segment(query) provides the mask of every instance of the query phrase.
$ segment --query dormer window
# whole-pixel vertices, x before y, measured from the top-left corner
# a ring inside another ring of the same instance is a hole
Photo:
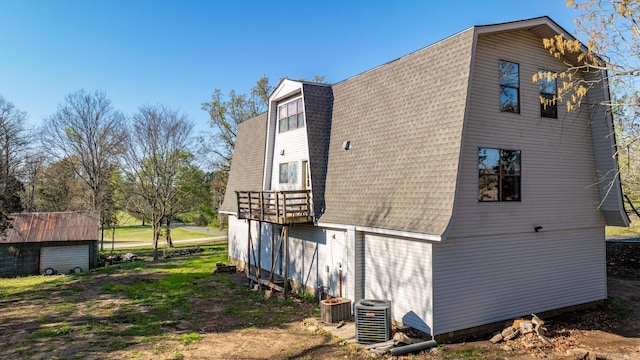
[[[298,99],[282,104],[278,106],[278,116],[279,132],[283,132],[294,129],[304,127],[304,115],[302,98],[298,98]]]

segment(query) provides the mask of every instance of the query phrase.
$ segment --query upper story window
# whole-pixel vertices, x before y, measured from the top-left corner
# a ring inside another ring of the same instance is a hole
[[[509,150],[486,148],[480,148],[478,155],[479,183],[479,201],[484,202],[509,201],[521,201],[521,152],[518,150]]]
[[[294,184],[298,182],[297,176],[298,176],[297,166],[297,162],[291,162],[289,163],[281,163],[279,166],[279,183],[284,184]]]
[[[500,65],[500,110],[506,112],[520,113],[519,100],[520,100],[519,87],[519,64],[508,61],[500,60],[499,67]]]
[[[539,82],[540,102],[541,117],[557,118],[557,87],[556,82],[557,74],[541,68],[538,73]]]
[[[282,132],[295,129],[300,128],[304,126],[304,115],[302,97],[297,99],[278,106],[278,116],[279,132]]]

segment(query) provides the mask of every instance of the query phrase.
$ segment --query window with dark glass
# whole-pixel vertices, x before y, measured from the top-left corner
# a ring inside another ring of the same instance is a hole
[[[279,183],[297,183],[297,162],[292,162],[290,163],[281,163],[279,166]]]
[[[486,148],[480,148],[478,155],[479,183],[479,201],[484,202],[509,201],[521,201],[521,152],[518,150],[509,150]]]
[[[557,89],[556,82],[557,74],[543,69],[539,69],[539,81],[540,103],[541,117],[557,118]]]
[[[278,106],[278,117],[279,125],[278,123],[279,132],[282,132],[295,129],[300,128],[304,126],[304,115],[302,98],[300,98],[295,100],[282,104]]]
[[[499,67],[500,65],[500,110],[506,112],[520,113],[519,102],[519,64],[507,61],[500,60]]]

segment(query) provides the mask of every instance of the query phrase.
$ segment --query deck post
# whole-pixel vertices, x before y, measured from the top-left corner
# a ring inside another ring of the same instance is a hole
[[[260,198],[260,217],[261,221],[264,221],[264,198],[265,194],[266,193],[262,192],[260,194],[259,200]]]
[[[288,288],[289,254],[289,232],[288,225],[285,225],[283,229],[284,237],[284,253],[285,251],[284,258],[284,295],[285,301],[288,297]]]
[[[275,235],[274,233],[275,227],[274,223],[271,223],[270,245],[271,252],[270,254],[271,260],[270,265],[271,263],[271,273],[272,273],[274,268],[275,268],[274,264],[275,258],[275,248],[274,250],[275,242]]]
[[[248,277],[250,276],[251,256],[251,220],[247,218],[248,230],[247,253],[246,272]]]
[[[257,264],[257,276],[259,283],[261,279],[261,239],[262,233],[261,228],[262,230],[262,221],[259,222],[258,235],[258,244],[257,248],[258,253]]]
[[[237,214],[239,220],[241,217],[240,197],[240,193],[239,191],[235,191],[236,195],[237,207]]]
[[[283,201],[282,199],[283,207],[283,218],[285,225],[287,222],[287,194],[286,192],[282,192]]]

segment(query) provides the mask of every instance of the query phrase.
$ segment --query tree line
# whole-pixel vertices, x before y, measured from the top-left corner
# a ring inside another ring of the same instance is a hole
[[[53,114],[45,118],[38,129],[27,129],[27,113],[16,108],[12,102],[0,96],[0,232],[11,226],[10,214],[21,212],[100,211],[101,249],[104,248],[105,230],[113,235],[123,213],[132,214],[152,227],[154,251],[154,259],[158,258],[159,243],[164,235],[167,246],[171,246],[171,222],[179,219],[202,225],[217,225],[217,210],[223,199],[238,123],[264,111],[271,87],[266,77],[259,80],[249,96],[231,91],[227,97],[219,89],[215,90],[210,101],[202,103],[202,109],[210,114],[212,133],[198,137],[194,134],[194,125],[187,115],[165,106],[141,106],[130,117],[115,108],[104,92],[79,90],[66,96]]]

